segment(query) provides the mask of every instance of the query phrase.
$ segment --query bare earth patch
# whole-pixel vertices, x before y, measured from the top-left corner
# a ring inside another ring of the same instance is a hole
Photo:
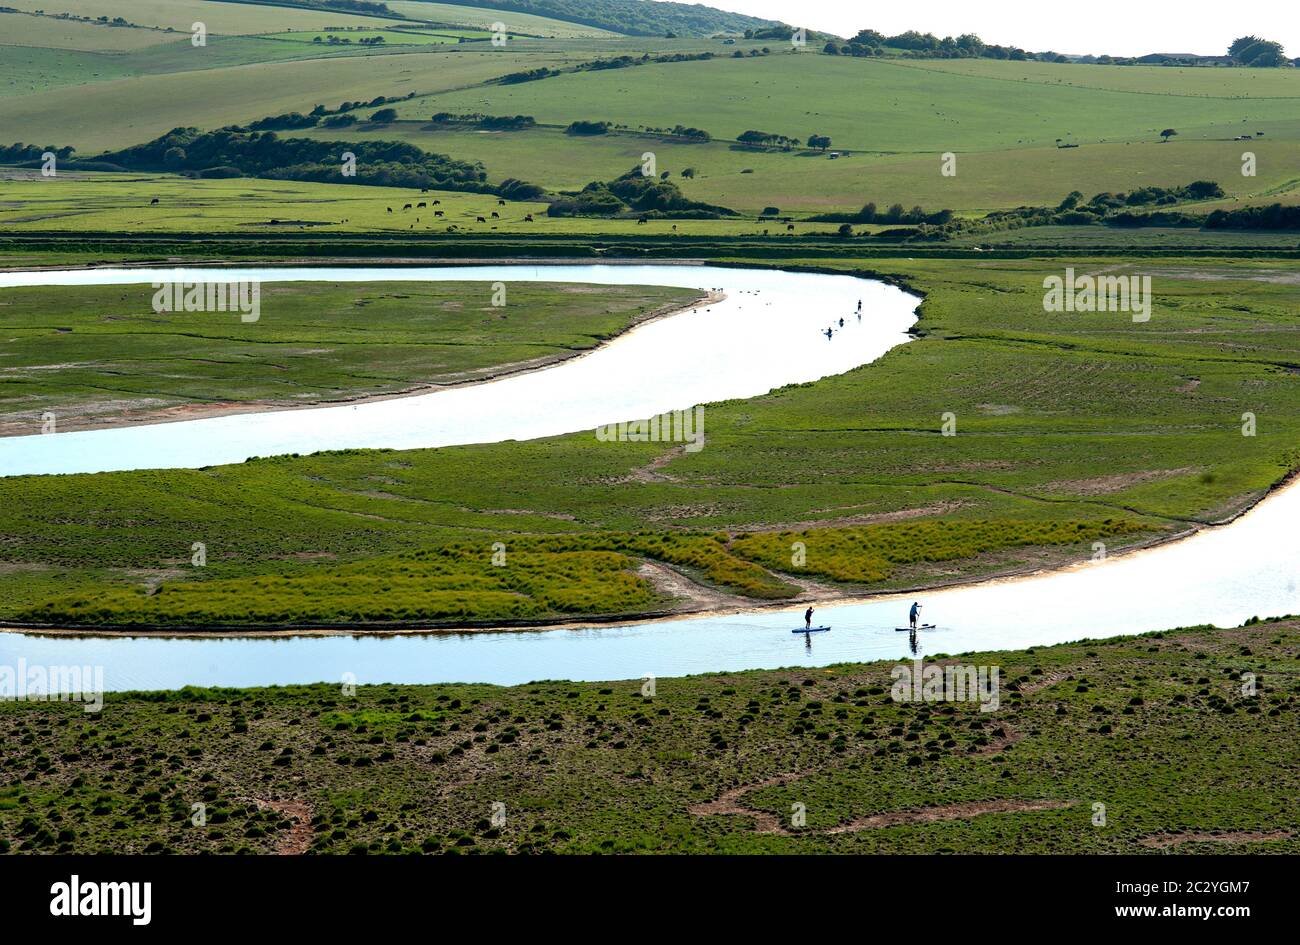
[[[255,803],[260,808],[274,810],[290,820],[293,824],[289,830],[278,835],[275,852],[279,855],[302,855],[307,851],[312,840],[311,820],[312,814],[310,806],[302,800],[278,800],[256,799]]]
[[[1138,840],[1139,845],[1150,848],[1163,849],[1187,843],[1198,842],[1211,842],[1227,844],[1235,844],[1289,839],[1291,835],[1286,831],[1241,831],[1226,833],[1194,833],[1171,835],[1159,835],[1147,837]]]
[[[1066,492],[1081,495],[1102,495],[1120,491],[1132,486],[1191,473],[1196,471],[1196,467],[1184,467],[1178,469],[1142,471],[1087,479],[1057,481],[1044,484],[1041,488],[1047,491]]]
[[[775,776],[755,783],[728,790],[713,801],[693,805],[689,809],[694,816],[733,815],[747,816],[755,820],[756,833],[775,833],[785,835],[816,833],[834,835],[915,823],[927,823],[970,818],[987,814],[1063,809],[1075,805],[1075,800],[1029,800],[1007,799],[964,802],[905,811],[896,811],[871,815],[820,831],[794,830],[787,827],[772,813],[753,809],[742,803],[743,796],[758,789],[786,784],[803,776],[801,772]]]
[[[881,513],[867,513],[823,519],[789,523],[767,524],[738,527],[734,531],[765,532],[801,531],[820,528],[847,527],[887,523],[947,514],[968,504],[964,501],[943,501],[929,506]]]
[[[753,605],[753,600],[699,584],[668,565],[656,561],[643,560],[637,568],[638,576],[650,582],[660,594],[676,598],[674,609],[684,611],[723,609],[728,608],[745,608]]]
[[[874,815],[826,830],[828,834],[846,833],[913,823],[926,823],[968,818],[995,813],[1024,812],[1063,809],[1074,805],[1075,801],[1051,800],[1030,801],[1006,799],[958,803],[909,811],[893,812]]]

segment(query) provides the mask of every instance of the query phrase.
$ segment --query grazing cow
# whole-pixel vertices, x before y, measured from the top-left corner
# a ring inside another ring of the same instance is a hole
[[[494,211],[490,214],[493,219],[500,219],[499,214],[498,212]]]
[[[532,214],[527,214],[524,218],[525,223],[526,222],[534,222]]]
[[[394,212],[393,211],[391,207],[388,207],[386,212],[390,214]]]
[[[648,222],[647,218],[643,216],[640,216],[637,221],[638,225],[645,224]]]
[[[476,222],[482,223],[486,223],[486,219],[482,216],[477,216],[476,218]]]
[[[422,208],[426,208],[427,206],[426,202],[419,202],[416,206],[417,209]]]
[[[159,202],[159,198],[154,197],[151,201],[151,205],[158,205],[160,201]]]
[[[440,200],[434,200],[433,203],[434,206],[440,205]]]
[[[421,193],[426,193],[428,192],[428,188],[422,188],[421,191]]]
[[[434,216],[437,217],[442,217],[444,216],[444,212],[440,210],[435,210],[434,212]]]
[[[795,226],[793,223],[789,223],[786,227],[787,231],[793,231],[795,230]]]
[[[505,206],[507,202],[503,199],[499,199],[498,201],[498,205],[501,206]]]
[[[403,211],[412,209],[412,205],[411,203],[407,203],[402,207]]]

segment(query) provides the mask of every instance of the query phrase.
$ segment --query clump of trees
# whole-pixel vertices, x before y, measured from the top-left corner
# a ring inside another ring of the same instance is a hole
[[[536,122],[534,117],[525,115],[505,116],[496,116],[479,113],[458,114],[449,112],[439,112],[431,116],[431,123],[446,126],[465,126],[478,127],[487,130],[520,130],[534,127]]]
[[[748,146],[759,148],[778,148],[782,150],[789,150],[794,147],[798,147],[801,143],[800,139],[774,133],[757,130],[747,130],[737,137],[737,141]]]
[[[57,160],[66,160],[76,149],[71,146],[56,147],[52,145],[40,146],[30,145],[19,142],[8,146],[0,146],[0,164],[17,164],[42,161],[45,153],[55,153]]]
[[[516,84],[543,79],[561,74],[560,71],[544,67],[506,74],[497,80],[499,84]]]
[[[607,121],[596,121],[576,120],[569,124],[565,130],[566,134],[578,136],[594,136],[607,134],[612,124]]]
[[[284,130],[311,127],[316,126],[320,120],[319,116],[305,115],[298,112],[291,112],[285,114],[263,118],[249,124],[248,128],[255,131],[266,130]]]
[[[199,176],[213,169],[235,168],[244,176],[468,191],[514,196],[521,192],[540,193],[540,188],[515,180],[495,187],[487,182],[484,166],[425,151],[409,143],[390,141],[326,141],[278,136],[275,132],[228,128],[206,133],[194,128],[176,128],[151,142],[103,155],[102,159],[132,170],[167,170]],[[340,155],[349,150],[357,156],[356,176],[343,177],[340,172]]]
[[[1205,221],[1205,228],[1212,229],[1296,230],[1300,230],[1300,206],[1285,206],[1279,203],[1266,206],[1245,207],[1232,210],[1216,210],[1210,213]]]
[[[1234,40],[1227,50],[1227,55],[1240,65],[1251,67],[1275,67],[1291,65],[1285,56],[1282,44],[1252,35],[1248,35]]]
[[[648,133],[684,139],[690,143],[706,143],[713,139],[710,133],[702,129],[679,124],[670,128],[662,127],[641,126],[641,130]]]
[[[563,197],[553,202],[548,212],[550,216],[619,216],[635,212],[643,216],[683,218],[713,218],[736,215],[735,210],[691,200],[684,195],[666,172],[659,176],[645,176],[638,165],[615,180],[606,182],[591,182],[578,193]]]
[[[890,50],[899,50],[905,56],[915,58],[983,58],[1018,60],[1049,57],[1053,61],[1066,61],[1056,53],[1032,54],[1018,47],[984,43],[978,35],[968,33],[955,37],[948,36],[941,39],[930,33],[922,33],[912,30],[890,36],[871,29],[863,29],[845,44],[828,43],[824,49],[826,53],[859,56],[883,56]]]
[[[950,222],[954,215],[952,210],[927,211],[918,205],[908,210],[900,203],[895,203],[882,212],[874,202],[869,202],[854,214],[836,213],[818,215],[808,218],[813,222],[825,222],[857,224],[929,225],[941,226]]]

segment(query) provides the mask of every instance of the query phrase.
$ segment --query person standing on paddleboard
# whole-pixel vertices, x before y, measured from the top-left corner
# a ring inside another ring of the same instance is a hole
[[[811,606],[805,611],[805,620],[807,629],[811,629],[811,621],[814,611]]]
[[[910,609],[909,616],[911,629],[914,630],[917,628],[917,623],[921,606],[918,602],[914,602]]]

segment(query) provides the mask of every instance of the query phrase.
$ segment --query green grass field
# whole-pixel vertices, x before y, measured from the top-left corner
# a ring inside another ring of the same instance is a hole
[[[767,45],[772,54],[733,59],[730,47],[702,39],[662,40],[557,34],[547,39],[511,39],[504,48],[453,43],[449,37],[483,28],[472,8],[410,2],[447,26],[392,30],[381,20],[286,8],[186,1],[212,10],[210,46],[194,50],[183,33],[108,28],[15,14],[0,15],[40,25],[24,46],[0,46],[0,123],[15,139],[75,145],[82,156],[146,141],[182,123],[212,128],[351,98],[416,96],[396,105],[403,121],[382,128],[308,129],[295,135],[395,139],[484,164],[492,180],[517,177],[559,192],[622,173],[651,151],[691,198],[753,214],[770,205],[795,214],[854,210],[869,202],[974,213],[1029,204],[1055,204],[1073,189],[1089,194],[1214,179],[1227,191],[1224,206],[1300,200],[1300,74],[1296,70],[1188,69],[960,60],[852,59]],[[717,59],[575,73],[510,86],[492,83],[506,73],[541,67],[565,69],[598,57],[712,49]],[[436,129],[426,123],[438,111],[532,115],[543,127],[521,132],[485,133]],[[714,135],[711,144],[687,144],[644,133],[575,138],[561,131],[577,119],[614,121],[636,130],[688,124]],[[829,135],[841,155],[739,149],[732,139],[753,127],[792,136]],[[148,48],[95,51],[93,33],[148,37]],[[142,1],[135,23],[165,24],[160,8]],[[325,33],[317,19],[341,16],[350,29]],[[940,155],[958,154],[957,175],[940,174]],[[311,41],[316,35],[354,38],[352,48]],[[1241,176],[1244,151],[1256,154],[1257,175]],[[388,48],[361,47],[356,39],[383,34]],[[55,26],[85,33],[83,39],[59,38]],[[759,52],[763,43],[745,41],[734,50]],[[1179,135],[1165,144],[1158,133],[1168,126]]]
[[[338,32],[314,31],[285,32],[261,34],[262,38],[316,45],[315,38],[320,37],[321,44],[328,45],[331,38],[335,38],[340,42],[348,40],[353,44],[360,44],[361,40],[375,41],[381,37],[386,46],[393,45],[441,45],[456,44],[459,38],[455,35],[411,30],[366,30]]]
[[[119,79],[0,100],[0,125],[10,130],[15,139],[75,145],[83,156],[147,141],[177,126],[196,124],[212,128],[290,111],[309,111],[316,104],[338,105],[340,101],[416,93],[477,83],[521,67],[526,62],[510,52],[431,52],[329,58],[246,65]],[[195,61],[218,46],[182,53]],[[541,56],[541,62],[561,61],[558,57]],[[432,50],[457,48],[438,46]]]
[[[370,17],[329,10],[257,4],[215,2],[211,0],[59,0],[53,6],[49,0],[6,0],[5,5],[23,11],[44,10],[51,14],[65,12],[84,17],[122,17],[132,24],[173,30],[189,35],[193,23],[202,21],[210,32],[231,35],[292,29],[321,29],[327,26],[355,26],[371,28],[401,21]]]
[[[252,179],[194,180],[170,174],[128,174],[68,171],[50,179],[28,170],[0,171],[0,226],[11,232],[37,231],[151,233],[191,233],[198,218],[206,231],[253,235],[297,231],[323,234],[367,233],[444,234],[451,225],[460,233],[625,234],[635,222],[584,218],[547,217],[545,203],[509,201],[503,208],[494,195],[446,192],[433,195],[395,188]],[[752,236],[768,231],[774,241],[785,235],[784,224],[745,219],[657,220],[636,227],[637,235],[679,235]],[[836,224],[798,224],[796,233],[834,233]],[[404,204],[435,200],[441,205],[403,211]],[[881,227],[860,226],[855,231],[868,232]]]
[[[109,26],[102,24],[60,19],[53,16],[33,15],[16,12],[2,12],[0,16],[0,45],[15,45],[67,49],[91,52],[96,51],[126,52],[140,50],[159,43],[176,41],[176,35],[157,28]]]
[[[12,435],[39,430],[42,411],[54,411],[66,429],[162,417],[175,419],[216,404],[264,409],[349,399],[480,379],[512,366],[546,364],[590,348],[653,313],[695,300],[697,293],[661,287],[611,287],[592,293],[590,287],[525,283],[512,287],[507,308],[493,308],[491,283],[268,284],[261,288],[259,320],[244,324],[238,313],[154,312],[154,289],[147,283],[136,286],[17,289],[4,292],[2,323],[6,334],[0,380],[0,433]]]
[[[421,0],[392,0],[385,4],[396,13],[419,20],[429,20],[442,24],[462,24],[488,31],[494,23],[504,21],[511,32],[517,31],[528,35],[563,39],[589,37],[614,37],[618,35],[596,27],[529,14],[463,5],[428,2]]]
[[[484,163],[493,179],[513,177],[538,183],[554,190],[578,190],[592,180],[609,180],[639,164],[646,152],[654,153],[658,171],[669,171],[688,197],[754,214],[771,205],[796,215],[855,210],[869,202],[972,212],[1031,204],[1056,206],[1072,189],[1088,194],[1147,186],[1179,186],[1202,178],[1219,182],[1230,197],[1207,206],[1300,201],[1300,140],[1210,141],[1137,142],[1059,149],[1054,146],[959,154],[955,177],[940,175],[941,154],[848,153],[833,160],[821,153],[741,150],[725,142],[692,144],[649,134],[614,134],[577,138],[551,127],[514,131],[448,129],[430,124],[425,120],[406,120],[377,129],[307,129],[305,138],[405,140],[426,150]],[[1243,148],[1257,155],[1256,177],[1241,176]],[[689,180],[679,176],[688,167],[696,172]]]
[[[433,109],[422,99],[407,103],[398,112],[415,118],[437,110],[533,115],[540,122],[565,123],[579,117],[636,125],[701,127],[717,137],[733,138],[753,126],[803,139],[814,132],[831,136],[836,147],[883,152],[953,152],[1049,146],[1067,135],[1080,142],[1159,141],[1159,130],[1174,126],[1184,138],[1223,138],[1264,129],[1269,137],[1300,138],[1296,106],[1300,93],[1300,75],[1288,70],[1290,96],[1250,98],[1236,97],[1228,80],[1219,97],[1188,97],[1022,82],[1011,93],[1005,80],[914,67],[900,62],[781,52],[765,57],[647,65],[631,69],[565,75],[537,82],[438,94]]]
[[[1300,634],[1294,619],[1223,631],[1186,630],[939,661],[999,668],[1000,708],[986,714],[973,702],[923,703],[892,700],[892,662],[658,680],[653,699],[641,696],[641,680],[600,683],[537,682],[520,686],[363,686],[346,696],[337,685],[110,695],[100,713],[87,714],[76,704],[0,703],[0,731],[9,750],[0,764],[0,852],[531,853],[1296,853],[1300,844],[1292,776]],[[1240,678],[1256,673],[1258,693],[1245,697]],[[805,823],[793,823],[793,805],[803,805]]]

